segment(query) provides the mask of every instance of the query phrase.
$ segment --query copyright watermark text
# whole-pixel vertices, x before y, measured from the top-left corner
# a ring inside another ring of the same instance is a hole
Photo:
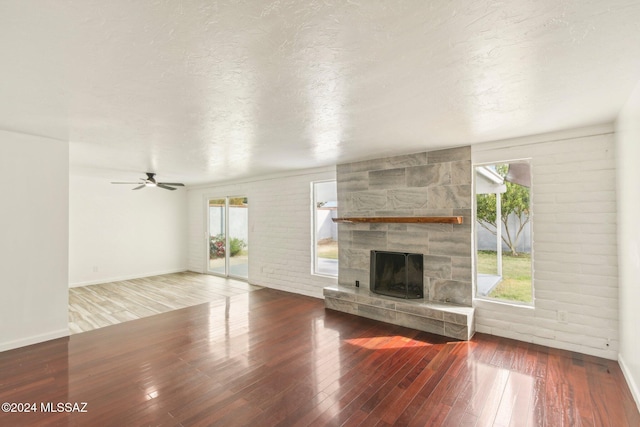
[[[70,413],[75,412],[80,413],[84,413],[88,412],[87,407],[88,406],[87,402],[38,402],[40,403],[32,402],[4,402],[1,406],[2,412],[7,413],[23,413],[36,412],[57,413],[55,412]]]

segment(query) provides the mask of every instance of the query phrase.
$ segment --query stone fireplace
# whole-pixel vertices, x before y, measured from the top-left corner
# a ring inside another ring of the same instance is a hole
[[[473,335],[472,282],[472,232],[471,147],[464,147],[337,165],[338,217],[400,217],[463,216],[463,224],[435,223],[356,223],[339,225],[339,267],[338,286],[325,289],[325,304],[329,308],[457,338],[468,339]],[[423,268],[423,300],[400,300],[387,296],[371,293],[369,289],[372,276],[370,254],[372,250],[379,251],[422,254]]]

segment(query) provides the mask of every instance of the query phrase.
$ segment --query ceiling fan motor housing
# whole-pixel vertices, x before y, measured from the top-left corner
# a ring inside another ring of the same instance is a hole
[[[147,176],[146,179],[143,179],[139,182],[112,182],[112,184],[135,184],[139,185],[132,190],[138,190],[148,186],[157,187],[169,190],[175,190],[177,189],[172,187],[183,186],[185,185],[182,183],[175,183],[157,182],[155,178],[156,173],[144,172]]]

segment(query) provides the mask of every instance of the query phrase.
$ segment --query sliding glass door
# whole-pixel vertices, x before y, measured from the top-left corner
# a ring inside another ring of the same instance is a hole
[[[235,278],[248,279],[248,201],[246,197],[226,197],[222,198],[208,198],[208,236],[209,240],[208,247],[208,261],[207,268],[209,273]]]
[[[228,275],[234,277],[248,279],[248,201],[246,197],[239,197],[237,198],[228,198],[227,210],[229,221],[228,236],[228,252],[229,256],[228,261]]]

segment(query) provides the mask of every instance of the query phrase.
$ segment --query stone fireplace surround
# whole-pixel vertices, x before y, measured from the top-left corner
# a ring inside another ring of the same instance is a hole
[[[340,165],[337,167],[338,217],[419,216],[463,216],[463,224],[432,224],[368,223],[340,224],[338,236],[339,252],[339,268],[338,285],[324,288],[325,304],[327,308],[459,339],[469,339],[474,333],[472,297],[472,229],[471,148],[466,147],[412,154]],[[424,259],[424,300],[405,300],[375,294],[369,291],[370,250],[423,253]],[[355,287],[356,280],[360,282],[360,287]]]

